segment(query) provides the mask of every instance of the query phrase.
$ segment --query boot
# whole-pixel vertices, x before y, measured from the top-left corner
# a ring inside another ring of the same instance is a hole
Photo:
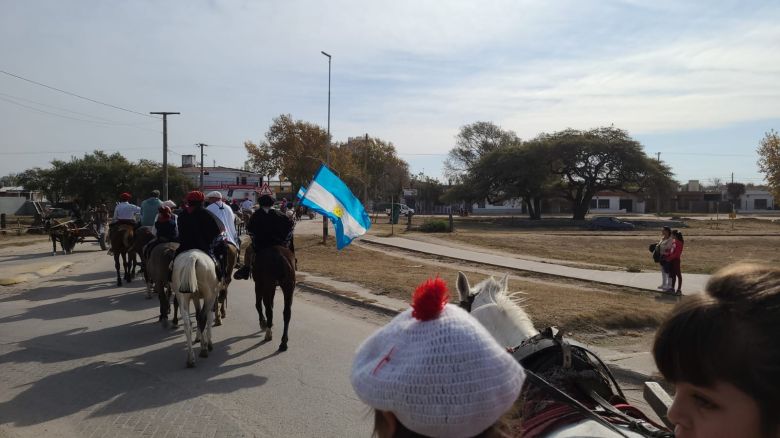
[[[234,273],[233,278],[237,280],[248,280],[249,278],[250,272],[250,268],[248,265],[244,265],[237,269]]]

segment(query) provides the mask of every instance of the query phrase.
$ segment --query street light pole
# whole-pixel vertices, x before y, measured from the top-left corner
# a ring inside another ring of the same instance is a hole
[[[150,114],[163,116],[163,199],[168,200],[168,177],[167,154],[167,115],[179,115],[179,112],[150,112]]]
[[[328,101],[327,124],[327,134],[326,157],[326,163],[329,167],[330,144],[331,140],[330,133],[330,111],[331,89],[331,64],[332,56],[324,51],[321,51],[322,54],[328,58]],[[323,214],[323,244],[326,244],[327,240],[328,230],[328,221],[327,217]]]

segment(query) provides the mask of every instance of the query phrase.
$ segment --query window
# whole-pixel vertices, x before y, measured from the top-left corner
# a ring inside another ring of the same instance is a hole
[[[591,209],[595,209],[598,208],[597,204],[597,200],[595,199],[591,199],[590,203],[590,207]]]
[[[764,210],[767,209],[767,199],[755,199],[754,202],[754,209],[758,210],[760,209]]]
[[[599,199],[598,202],[598,209],[609,209],[610,207],[610,203],[609,199]]]
[[[239,184],[240,181],[238,176],[236,176],[236,184]]]
[[[247,178],[246,176],[242,176],[241,179],[241,183],[242,185],[246,185],[247,183]]]

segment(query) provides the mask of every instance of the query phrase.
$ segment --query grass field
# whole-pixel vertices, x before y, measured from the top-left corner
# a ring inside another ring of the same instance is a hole
[[[647,246],[660,238],[660,229],[639,229],[629,232],[576,230],[571,227],[551,229],[542,228],[530,230],[521,226],[512,226],[506,219],[486,218],[459,218],[453,233],[426,234],[412,231],[406,232],[404,226],[394,230],[396,235],[411,238],[437,238],[514,254],[568,261],[603,265],[617,269],[630,269],[657,270],[659,266],[652,262]],[[756,219],[737,219],[732,225],[728,220],[722,221],[716,230],[715,221],[699,220],[686,221],[689,227],[681,229],[686,238],[682,261],[683,272],[709,274],[728,264],[739,261],[775,264],[780,262],[780,223]],[[371,230],[378,235],[389,235],[389,229],[387,224],[378,224]],[[415,226],[427,219],[416,218]]]
[[[653,330],[672,307],[674,301],[649,294],[631,292],[615,288],[596,286],[585,287],[573,284],[511,279],[509,288],[514,291],[520,290],[526,293],[526,309],[538,327],[556,325],[582,338],[594,341],[605,333],[616,333],[633,338]],[[325,247],[317,236],[300,236],[295,239],[299,270],[359,284],[375,292],[408,301],[416,286],[427,278],[438,274],[449,284],[453,301],[457,301],[455,283],[458,269],[466,271],[473,285],[487,276],[474,269],[468,273],[468,267],[446,267],[416,259],[412,260],[402,254],[396,256],[354,245],[337,252],[332,241]]]

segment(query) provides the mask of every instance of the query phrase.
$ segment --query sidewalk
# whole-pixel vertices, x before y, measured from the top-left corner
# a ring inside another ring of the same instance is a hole
[[[532,272],[593,282],[634,288],[657,292],[657,287],[660,283],[660,271],[635,273],[620,271],[605,271],[571,267],[531,260],[522,259],[483,252],[458,248],[397,237],[380,237],[369,235],[363,235],[360,240],[365,242],[433,255],[469,261],[498,267]],[[685,296],[702,292],[710,276],[705,274],[683,274],[683,292]]]

